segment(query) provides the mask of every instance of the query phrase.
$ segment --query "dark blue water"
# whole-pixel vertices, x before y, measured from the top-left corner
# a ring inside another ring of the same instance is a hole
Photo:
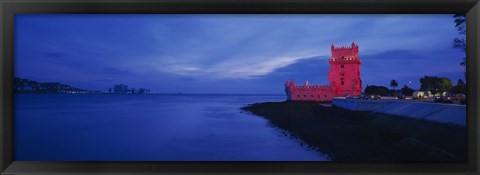
[[[301,146],[299,141],[283,135],[281,131],[268,125],[266,119],[243,112],[240,107],[256,102],[275,101],[284,101],[286,96],[280,95],[124,95],[102,94],[81,95],[75,94],[17,94],[15,98],[14,140],[15,160],[24,161],[260,161],[329,160],[325,156]]]

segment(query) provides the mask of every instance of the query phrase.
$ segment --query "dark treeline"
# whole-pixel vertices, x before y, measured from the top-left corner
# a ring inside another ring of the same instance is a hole
[[[419,79],[421,86],[418,90],[425,91],[429,91],[434,94],[443,92],[447,92],[453,94],[465,94],[466,88],[466,84],[462,79],[458,79],[457,84],[453,86],[453,82],[449,79],[445,77],[425,76]],[[398,86],[397,81],[393,80],[389,83],[393,90],[391,90],[384,86],[367,85],[364,92],[367,94],[379,95],[383,96],[388,95],[397,95],[401,94],[407,96],[411,96],[415,90],[405,85],[398,92],[394,88]]]
[[[17,93],[100,93],[97,91],[91,91],[78,88],[70,86],[71,85],[62,84],[58,82],[39,82],[27,79],[19,78],[14,78],[14,92]]]

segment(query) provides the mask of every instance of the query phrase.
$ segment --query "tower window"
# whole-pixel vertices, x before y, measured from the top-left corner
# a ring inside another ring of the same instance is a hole
[[[344,64],[341,64],[341,68],[344,68]]]
[[[341,76],[344,76],[344,73],[340,73]]]
[[[344,85],[344,81],[342,79],[341,84],[342,85]]]

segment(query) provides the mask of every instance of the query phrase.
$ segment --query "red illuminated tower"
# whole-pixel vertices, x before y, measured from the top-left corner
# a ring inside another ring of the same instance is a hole
[[[338,97],[342,96],[351,95],[357,95],[361,94],[362,86],[362,82],[360,78],[360,67],[361,61],[358,55],[359,47],[353,42],[350,47],[335,47],[332,43],[331,50],[332,56],[329,60],[330,68],[328,75],[328,79],[330,83],[334,96]]]

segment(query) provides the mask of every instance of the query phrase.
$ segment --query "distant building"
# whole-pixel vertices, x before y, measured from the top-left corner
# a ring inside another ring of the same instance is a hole
[[[117,84],[119,85],[114,85],[114,93],[129,93],[129,90],[127,85],[121,84]]]
[[[334,97],[338,97],[350,95],[361,95],[362,83],[360,76],[360,67],[361,61],[358,55],[359,47],[353,42],[350,47],[335,47],[332,43],[331,50],[332,56],[329,60],[330,68],[328,75],[329,84],[327,85],[315,86],[309,85],[308,81],[302,86],[297,86],[294,81],[286,81],[285,87],[285,91],[287,95],[287,100],[298,101],[331,101]]]
[[[107,89],[109,90],[104,93],[124,94],[146,94],[150,93],[150,91],[149,89],[141,88],[138,89],[134,88],[129,89],[128,85],[122,84],[116,84],[118,85],[114,85],[113,89],[111,88]]]

